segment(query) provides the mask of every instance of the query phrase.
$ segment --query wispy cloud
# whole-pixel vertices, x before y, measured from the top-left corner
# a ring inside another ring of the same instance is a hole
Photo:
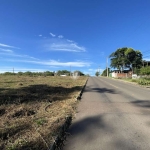
[[[16,57],[15,60],[18,56],[18,58],[21,58],[33,60],[38,60],[40,59],[27,55],[22,55],[14,53],[12,50],[1,50],[0,48],[0,54],[4,56],[6,56],[12,58]]]
[[[58,38],[63,38],[63,35],[59,35]]]
[[[0,52],[13,53],[13,50],[0,48]]]
[[[57,36],[55,34],[51,33],[49,34],[53,37]]]
[[[39,36],[40,37],[42,37],[41,33]]]
[[[67,39],[67,41],[72,43],[74,41]]]
[[[19,60],[18,58],[17,60],[11,59],[7,59],[7,61],[18,62],[20,62],[29,63],[42,65],[51,66],[58,67],[56,66],[63,67],[70,67],[68,66],[77,67],[87,67],[91,65],[91,62],[76,61],[70,62],[62,62],[54,60],[45,61],[41,60],[35,61],[37,60],[27,60],[23,59],[25,60],[21,59]]]
[[[50,50],[58,51],[62,51],[75,52],[84,52],[85,50],[85,48],[77,45],[76,43],[70,43],[72,44],[68,43],[52,43],[49,48],[50,48]]]
[[[75,42],[71,42],[63,38],[64,39],[55,38],[57,39],[47,40],[44,44],[44,48],[45,46],[46,50],[51,51],[59,51],[74,52],[85,52],[86,50],[86,48],[82,46],[80,46],[76,43]]]
[[[0,43],[0,47],[7,48],[13,48],[20,49],[20,48],[12,46],[6,44]]]

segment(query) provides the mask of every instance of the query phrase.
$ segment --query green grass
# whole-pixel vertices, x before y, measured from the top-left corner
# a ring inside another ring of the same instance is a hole
[[[143,78],[135,79],[128,78],[124,79],[121,80],[132,82],[138,83],[137,84],[146,86],[150,85],[150,78]]]

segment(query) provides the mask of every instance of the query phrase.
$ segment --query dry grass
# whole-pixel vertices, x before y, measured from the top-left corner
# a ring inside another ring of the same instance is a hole
[[[0,120],[1,118],[0,127],[0,149],[13,150],[23,150],[27,149],[38,150],[42,150],[48,149],[53,141],[64,121],[66,116],[75,113],[76,105],[76,98],[86,81],[87,77],[80,77],[75,80],[69,77],[38,77],[16,76],[4,76],[0,75]]]

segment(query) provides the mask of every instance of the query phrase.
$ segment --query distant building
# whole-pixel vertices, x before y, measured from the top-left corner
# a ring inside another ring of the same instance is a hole
[[[61,75],[59,76],[63,76],[63,77],[68,75]]]
[[[143,63],[143,67],[148,66],[150,66],[150,61],[143,60],[142,63]]]
[[[127,78],[132,77],[132,71],[130,70],[126,70],[122,71],[118,70],[113,70],[109,75],[110,77],[117,78]]]

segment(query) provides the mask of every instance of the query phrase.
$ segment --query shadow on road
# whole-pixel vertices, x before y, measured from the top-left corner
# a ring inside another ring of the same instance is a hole
[[[102,148],[101,145],[109,145],[108,147],[112,146],[114,148],[123,150],[132,149],[137,146],[134,145],[127,142],[131,140],[132,139],[128,139],[128,140],[122,136],[121,138],[117,138],[118,130],[118,129],[113,127],[110,121],[110,124],[106,123],[105,120],[106,115],[96,115],[98,116],[93,116],[85,118],[79,121],[73,123],[70,128],[68,132],[70,133],[69,137],[67,137],[67,142],[66,142],[64,147],[63,150],[69,150],[73,148],[74,150],[79,149],[96,149],[100,149]],[[111,143],[109,137],[117,137],[111,139]],[[107,143],[102,143],[105,141]],[[108,142],[109,140],[109,144]]]
[[[149,108],[150,106],[150,100],[138,100],[131,102],[131,103],[139,107],[144,107]]]
[[[108,93],[117,94],[117,93],[114,89],[102,88],[93,88],[89,86],[88,85],[84,91],[85,92],[95,92],[104,93]]]

